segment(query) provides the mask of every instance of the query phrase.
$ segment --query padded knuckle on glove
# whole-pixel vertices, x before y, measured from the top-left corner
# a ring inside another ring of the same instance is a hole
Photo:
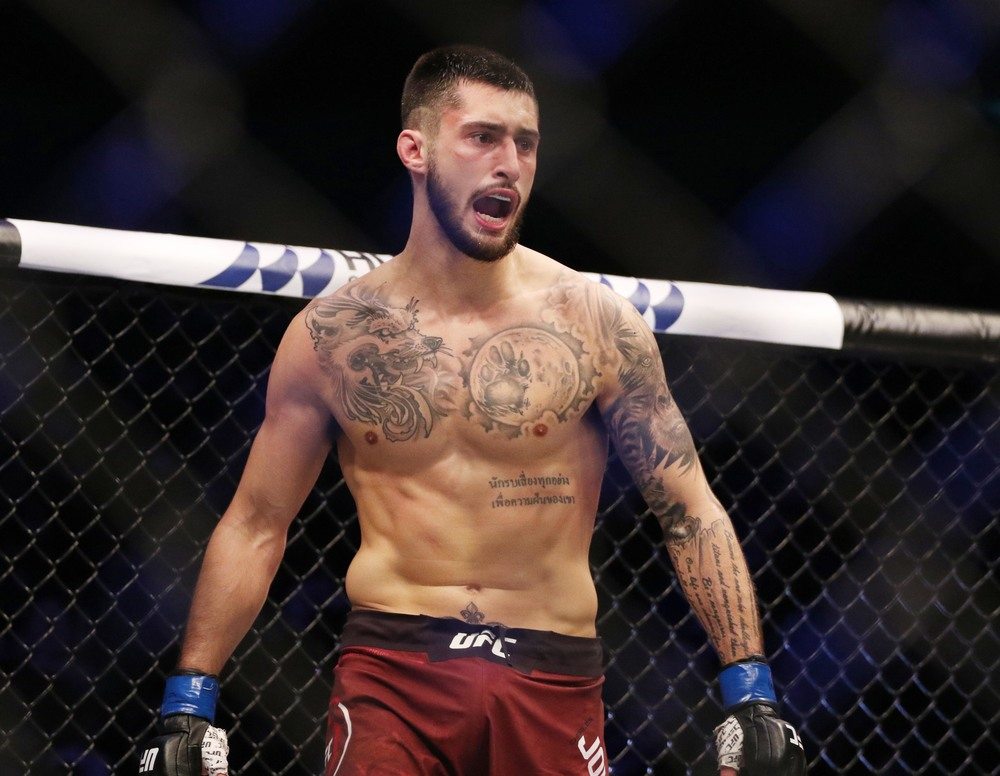
[[[202,741],[210,724],[206,719],[184,714],[166,717],[159,725],[160,734],[141,748],[139,754],[138,773],[142,776],[202,776]]]
[[[742,721],[744,729],[744,754],[748,765],[771,769],[777,768],[781,763],[785,751],[786,733],[772,708],[759,706],[746,709],[747,714]],[[736,716],[740,719],[739,711]]]
[[[801,743],[793,727],[779,718],[774,708],[768,704],[754,703],[734,712],[716,731],[721,765],[738,768],[740,776],[800,776],[805,773],[805,758]],[[739,734],[735,734],[733,721],[739,726]],[[739,761],[738,765],[732,763]]]

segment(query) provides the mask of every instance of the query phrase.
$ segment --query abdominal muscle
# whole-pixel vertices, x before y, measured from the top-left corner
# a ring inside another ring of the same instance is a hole
[[[588,560],[601,472],[574,471],[570,479],[574,487],[539,488],[483,486],[484,476],[450,478],[423,471],[419,478],[359,470],[349,465],[342,468],[356,500],[362,535],[361,545],[347,572],[346,592],[354,608],[455,618],[477,625],[493,623],[587,637],[594,637],[597,598]],[[562,496],[557,503],[529,504],[516,493]]]

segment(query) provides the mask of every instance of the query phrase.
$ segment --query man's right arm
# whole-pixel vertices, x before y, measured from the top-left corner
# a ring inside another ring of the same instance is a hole
[[[208,545],[195,591],[179,661],[179,668],[217,674],[251,626],[261,609],[284,552],[288,527],[315,482],[330,447],[327,435],[317,438],[316,431],[329,427],[329,418],[308,407],[284,405],[274,413],[270,409],[256,437],[239,487],[230,505],[214,530]]]
[[[253,443],[239,486],[230,504],[210,538],[195,591],[179,661],[179,668],[209,674],[218,674],[259,613],[283,555],[288,528],[315,482],[332,445],[332,418],[317,389],[318,370],[311,341],[300,315],[292,322],[279,347],[269,377],[265,417]]]
[[[272,365],[267,392],[265,417],[255,439],[235,495],[211,536],[198,579],[183,642],[177,673],[168,680],[162,711],[161,735],[140,752],[139,774],[199,774],[213,747],[228,749],[223,732],[211,727],[218,688],[216,677],[261,610],[284,552],[288,527],[315,483],[333,442],[335,424],[321,394],[320,374],[311,340],[300,313],[287,330]],[[214,735],[221,736],[221,744],[209,743]]]

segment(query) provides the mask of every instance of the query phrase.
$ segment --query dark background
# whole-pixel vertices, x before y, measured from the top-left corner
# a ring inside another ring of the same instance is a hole
[[[379,252],[397,252],[405,241],[409,215],[409,184],[394,151],[401,83],[416,56],[437,44],[462,41],[490,45],[520,61],[534,78],[540,95],[543,137],[539,173],[523,241],[576,268],[613,274],[827,291],[835,295],[995,309],[1000,278],[1000,5],[982,0],[823,1],[563,0],[468,2],[244,0],[77,2],[69,0],[0,1],[0,216]]]
[[[413,59],[435,44],[460,41],[488,44],[518,59],[534,77],[541,100],[543,145],[523,241],[576,268],[613,274],[825,291],[842,296],[997,309],[1000,270],[1000,8],[996,2],[773,0],[766,2],[424,2],[0,0],[0,216],[387,253],[403,247],[409,220],[409,183],[395,155],[399,90]],[[785,715],[800,726],[814,774],[984,773],[998,763],[997,535],[1000,408],[996,369],[982,364],[955,371],[746,346],[661,337],[675,394],[684,408],[715,490],[734,512],[757,580]],[[96,774],[132,772],[135,744],[150,733],[205,539],[231,494],[261,409],[266,372],[280,333],[300,302],[4,269],[0,281],[0,550],[0,772]],[[621,471],[609,468],[593,555],[602,598],[601,633],[616,655],[607,683],[609,752],[618,774],[713,773],[710,732],[720,715],[710,692],[716,661],[672,583],[651,520]],[[346,606],[340,576],[356,541],[348,493],[332,470],[307,505],[261,621],[233,661],[221,709],[239,773],[314,773],[322,754],[328,671]]]

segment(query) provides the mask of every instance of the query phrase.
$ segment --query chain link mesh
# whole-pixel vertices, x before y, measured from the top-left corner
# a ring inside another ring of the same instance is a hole
[[[756,580],[784,716],[799,726],[813,774],[999,773],[1000,642],[992,624],[1000,613],[997,559],[1000,554],[1000,376],[996,367],[934,367],[682,337],[660,339],[674,395],[685,412],[714,489],[733,516]],[[165,676],[172,668],[202,550],[236,483],[261,413],[267,370],[282,332],[299,301],[173,290],[18,271],[0,275],[0,764],[2,774],[132,773],[137,743],[151,734]],[[611,457],[591,556],[600,596],[599,629],[612,654],[606,685],[608,750],[616,774],[714,773],[710,735],[721,714],[711,688],[718,667],[702,631],[677,590],[656,525],[620,464]],[[342,578],[359,541],[352,500],[332,460],[291,531],[286,556],[263,612],[226,672],[218,723],[230,729],[232,771],[243,774],[316,774],[321,770],[329,674],[347,607]]]

